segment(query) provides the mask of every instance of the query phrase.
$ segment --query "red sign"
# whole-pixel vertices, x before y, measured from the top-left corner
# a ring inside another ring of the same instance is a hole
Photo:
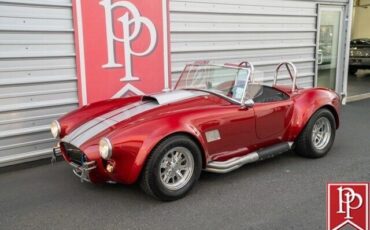
[[[368,183],[335,183],[331,184],[328,184],[327,189],[327,230],[353,229],[364,230],[369,230],[369,187]]]
[[[162,91],[170,89],[169,68],[169,52],[168,13],[168,0],[152,0],[148,1],[138,0],[73,0],[73,7],[77,56],[77,62],[80,105],[91,103],[100,100]]]

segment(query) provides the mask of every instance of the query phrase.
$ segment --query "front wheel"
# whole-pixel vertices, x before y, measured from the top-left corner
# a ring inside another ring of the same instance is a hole
[[[182,198],[184,196],[190,191],[200,176],[202,165],[202,161],[201,152],[197,144],[189,138],[185,136],[173,136],[166,139],[159,144],[152,152],[148,159],[144,170],[142,174],[141,183],[142,189],[148,194],[153,196],[158,199],[165,201],[170,201]]]
[[[295,144],[295,152],[299,155],[306,157],[313,158],[319,158],[324,156],[328,153],[332,146],[335,138],[336,126],[335,119],[333,115],[329,110],[325,109],[321,109],[313,115],[305,128],[298,138]]]

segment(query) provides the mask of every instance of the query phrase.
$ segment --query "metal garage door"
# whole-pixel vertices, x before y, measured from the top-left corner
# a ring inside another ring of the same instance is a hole
[[[299,70],[299,76],[298,85],[304,87],[313,87],[315,56],[317,7],[315,1],[254,0],[170,0],[172,68],[174,75],[173,81],[176,80],[185,63],[190,63],[196,60],[210,60],[217,63],[236,62],[247,60],[253,62],[256,67],[256,77],[260,77],[267,82],[272,82],[274,68],[279,62],[287,60],[292,61],[296,64]]]
[[[0,166],[41,158],[50,153],[50,147],[54,144],[49,131],[49,122],[77,106],[77,94],[72,14],[70,0],[12,0],[6,1],[0,0],[0,139]]]
[[[25,161],[42,158],[49,154],[53,141],[48,129],[50,121],[77,107],[77,92],[71,0],[0,0],[0,167]],[[264,81],[271,82],[275,66],[280,62],[287,60],[295,62],[299,70],[298,86],[313,87],[315,60],[317,7],[315,1],[303,0],[288,1],[281,0],[170,0],[170,6],[172,63],[173,81],[175,81],[185,64],[200,60],[210,60],[217,63],[251,61],[256,65],[256,77],[262,77]]]

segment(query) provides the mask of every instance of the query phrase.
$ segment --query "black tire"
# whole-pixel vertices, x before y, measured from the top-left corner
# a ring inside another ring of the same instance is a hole
[[[356,74],[358,70],[356,67],[349,67],[349,73],[352,75],[356,75]]]
[[[320,109],[313,115],[306,126],[297,139],[295,143],[295,148],[294,150],[298,155],[309,158],[319,158],[324,156],[328,153],[332,146],[335,138],[336,124],[334,116],[329,110],[325,109]],[[330,124],[330,138],[328,138],[328,142],[323,147],[319,149],[315,146],[314,141],[312,136],[315,123],[321,118],[325,118],[323,120],[328,120]]]
[[[165,201],[171,201],[179,199],[185,196],[193,187],[199,178],[201,173],[202,167],[202,159],[201,152],[197,144],[192,140],[188,137],[181,135],[175,135],[177,136],[172,136],[164,140],[157,145],[151,153],[147,160],[146,165],[142,173],[140,184],[141,188],[148,194],[160,200]],[[193,162],[193,172],[190,178],[184,186],[176,190],[171,190],[167,188],[164,184],[161,179],[160,173],[161,168],[160,167],[162,161],[165,155],[172,149],[177,147],[184,148],[190,151],[194,161]]]

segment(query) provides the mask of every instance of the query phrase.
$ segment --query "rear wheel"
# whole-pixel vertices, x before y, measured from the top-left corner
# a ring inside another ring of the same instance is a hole
[[[325,156],[331,148],[333,144],[335,137],[336,128],[335,119],[333,115],[329,110],[325,109],[321,109],[313,115],[305,128],[298,138],[296,142],[295,152],[300,155],[306,157],[313,158],[317,158]]]
[[[147,163],[142,175],[141,182],[141,187],[146,193],[164,201],[169,201],[179,199],[186,195],[192,188],[200,176],[202,165],[202,161],[201,152],[196,143],[186,136],[173,136],[160,143],[152,152],[147,161]]]

